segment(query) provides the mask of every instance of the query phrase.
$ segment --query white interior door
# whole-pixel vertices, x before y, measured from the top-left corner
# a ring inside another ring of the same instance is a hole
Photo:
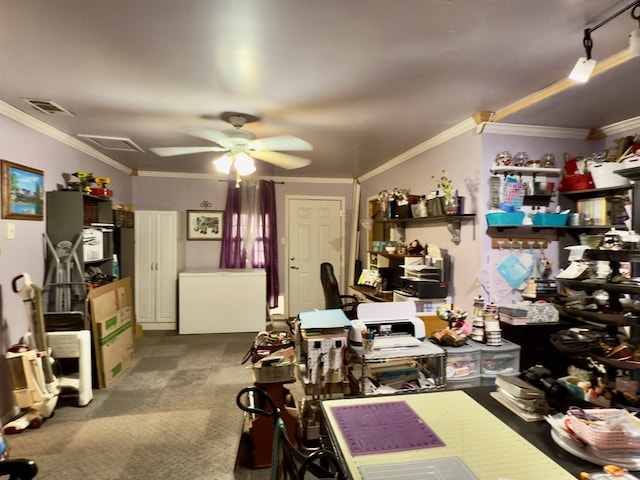
[[[324,296],[320,279],[320,264],[325,261],[333,264],[339,284],[343,289],[343,270],[344,230],[342,213],[344,200],[337,198],[290,198],[287,203],[288,221],[288,310],[289,316],[294,316],[301,312],[324,308]]]

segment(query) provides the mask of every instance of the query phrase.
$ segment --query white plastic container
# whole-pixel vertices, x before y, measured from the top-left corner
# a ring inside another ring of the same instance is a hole
[[[590,171],[596,188],[605,188],[629,185],[630,183],[629,179],[612,172],[626,168],[622,163],[612,162],[603,162],[600,163],[591,164]]]

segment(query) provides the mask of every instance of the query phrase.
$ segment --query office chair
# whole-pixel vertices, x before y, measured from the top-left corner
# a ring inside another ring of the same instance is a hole
[[[341,295],[332,264],[328,262],[322,262],[320,269],[320,274],[325,300],[325,309],[343,309],[348,318],[352,319],[356,318],[357,312],[358,299],[353,295]]]
[[[280,415],[280,410],[271,396],[264,390],[258,387],[246,387],[239,392],[236,399],[237,406],[244,411],[252,414],[273,418],[274,424],[274,430],[272,454],[270,480],[304,480],[307,471],[315,478],[320,479],[328,478],[340,480],[345,480],[346,478],[341,465],[334,453],[328,450],[318,450],[313,452],[308,456],[299,451],[290,440],[287,434],[286,426]]]
[[[29,480],[34,479],[38,471],[36,463],[32,460],[24,459],[11,459],[11,460],[0,461],[0,476],[9,475],[9,480]]]

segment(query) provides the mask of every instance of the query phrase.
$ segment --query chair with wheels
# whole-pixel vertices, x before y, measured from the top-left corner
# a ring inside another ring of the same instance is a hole
[[[353,319],[357,317],[357,311],[358,299],[353,295],[344,295],[340,294],[339,286],[335,275],[333,265],[328,262],[322,262],[320,269],[320,274],[325,300],[325,309],[342,309],[348,318]]]
[[[8,475],[9,480],[29,480],[34,479],[38,471],[36,463],[32,460],[24,459],[9,459],[11,460],[0,461],[0,478],[4,478]]]
[[[240,409],[250,414],[273,418],[274,428],[270,480],[304,480],[308,472],[311,476],[307,478],[323,479],[327,478],[341,480],[347,479],[341,465],[334,453],[328,450],[318,450],[306,455],[296,448],[288,436],[286,426],[280,415],[280,410],[271,396],[261,388],[253,386],[242,389],[237,395],[236,402]]]

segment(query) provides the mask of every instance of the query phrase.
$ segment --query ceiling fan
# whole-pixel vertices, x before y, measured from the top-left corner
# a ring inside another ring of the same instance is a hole
[[[234,128],[221,131],[215,131],[201,128],[189,130],[184,133],[210,141],[217,145],[207,146],[161,147],[150,148],[151,151],[160,156],[172,156],[208,152],[227,152],[222,156],[213,162],[217,169],[224,173],[229,173],[233,165],[238,175],[246,175],[255,172],[253,158],[255,158],[285,169],[294,169],[301,168],[310,164],[311,160],[301,157],[280,152],[284,151],[313,151],[312,145],[306,141],[291,135],[274,136],[257,139],[253,133],[242,128],[247,123],[257,121],[258,117],[248,114],[233,112],[225,112],[220,115],[221,119],[231,124]]]

